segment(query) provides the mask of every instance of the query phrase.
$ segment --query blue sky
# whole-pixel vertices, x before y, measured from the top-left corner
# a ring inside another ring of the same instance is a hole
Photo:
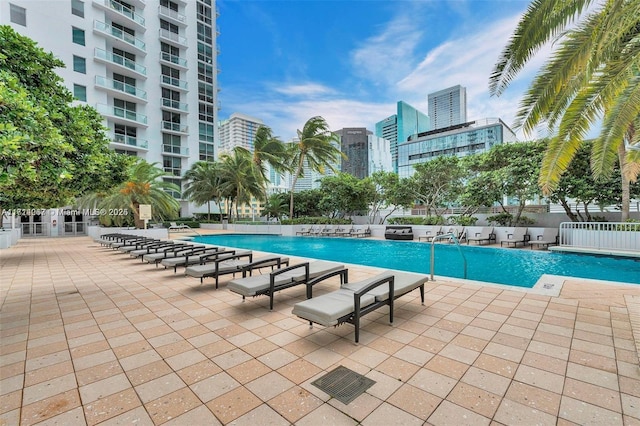
[[[221,109],[219,119],[225,119],[235,111],[262,119],[283,141],[289,141],[309,117],[322,115],[334,131],[344,127],[366,127],[373,131],[375,123],[395,113],[397,101],[402,100],[427,113],[427,93],[459,84],[467,88],[468,119],[501,117],[509,126],[513,123],[519,100],[545,55],[538,55],[504,94],[498,98],[488,96],[488,80],[493,66],[529,2],[522,0],[423,0],[419,1],[321,0],[217,0],[220,15],[218,22],[220,55],[218,59]]]

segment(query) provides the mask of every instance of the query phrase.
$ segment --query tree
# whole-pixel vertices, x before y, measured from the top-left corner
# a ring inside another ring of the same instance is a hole
[[[286,146],[279,138],[273,136],[271,128],[264,126],[260,126],[256,132],[254,140],[254,148],[252,156],[253,163],[257,168],[264,182],[269,181],[267,174],[268,170],[265,164],[269,164],[276,172],[281,173],[289,170]]]
[[[369,197],[370,193],[367,189],[366,184],[352,175],[347,173],[340,173],[335,176],[322,177],[320,189],[323,194],[319,204],[320,209],[328,212],[331,217],[343,218],[348,215],[352,215],[360,212],[367,211],[368,205],[370,201]]]
[[[370,208],[369,217],[370,223],[375,223],[375,218],[379,216],[379,224],[384,223],[388,217],[402,207],[408,208],[412,206],[414,200],[409,183],[408,179],[401,179],[395,172],[378,171],[365,178],[365,183],[370,186],[371,194]],[[387,209],[387,214],[382,216],[380,212]]]
[[[72,106],[73,95],[62,85],[62,79],[53,71],[57,68],[64,67],[64,63],[40,48],[30,39],[18,34],[10,26],[0,26],[0,142],[0,222],[3,210],[58,207],[70,203],[74,198],[91,191],[105,190],[123,181],[131,159],[109,150],[100,115],[92,108],[85,106]]]
[[[192,165],[190,169],[186,172],[184,177],[187,181],[183,193],[183,197],[195,203],[199,206],[207,203],[207,217],[210,222],[211,218],[211,201],[215,201],[218,206],[218,212],[222,212],[221,202],[222,198],[220,164],[215,162],[199,161]]]
[[[538,178],[540,171],[540,164],[546,144],[545,140],[541,141],[494,145],[490,150],[479,155],[473,171],[484,173],[483,174],[487,188],[491,188],[490,194],[495,195],[499,184],[501,197],[510,197],[518,202],[518,207],[513,219],[514,223],[518,224],[527,201],[536,199],[540,194],[540,189],[538,185]],[[506,211],[501,199],[500,202],[504,212]]]
[[[237,147],[230,153],[224,154],[220,156],[220,175],[221,183],[220,188],[222,193],[232,198],[236,209],[236,219],[239,219],[239,206],[242,204],[250,204],[252,197],[261,201],[264,197],[264,184],[259,175],[255,173],[251,157],[246,149]],[[231,211],[231,206],[229,206],[229,214]]]
[[[424,205],[426,210],[426,216],[439,215],[438,209],[447,206],[455,201],[462,190],[464,171],[458,158],[454,156],[441,156],[427,162],[415,165],[415,172],[410,179],[410,186],[413,197]]]
[[[490,78],[490,92],[499,96],[536,52],[551,39],[555,41],[552,55],[534,79],[520,105],[516,125],[528,133],[544,122],[553,136],[546,150],[542,164],[539,181],[545,195],[553,191],[582,144],[589,130],[601,121],[602,125],[598,138],[594,141],[590,158],[590,167],[595,179],[605,178],[613,171],[616,158],[621,166],[622,211],[621,220],[625,220],[629,217],[630,183],[635,182],[640,171],[640,135],[636,130],[640,125],[640,73],[637,68],[640,57],[640,0],[534,0],[522,17],[508,44],[503,51]]]
[[[316,116],[309,119],[304,125],[302,130],[297,130],[297,141],[289,144],[288,154],[293,174],[290,191],[290,217],[293,217],[294,203],[294,189],[297,182],[298,178],[303,176],[305,163],[312,170],[323,173],[326,168],[336,171],[333,164],[343,155],[339,147],[340,141],[339,136],[331,132],[325,119],[319,116]]]
[[[151,205],[153,220],[175,219],[179,214],[180,204],[168,191],[180,191],[179,186],[161,179],[167,175],[164,171],[156,166],[157,163],[149,163],[139,158],[136,163],[128,168],[128,179],[122,184],[107,191],[90,194],[78,200],[78,205],[83,208],[100,209],[114,214],[101,215],[100,219],[104,225],[121,225],[131,218],[137,228],[144,228],[144,221],[140,219],[139,205],[143,204]]]
[[[555,190],[549,196],[550,201],[560,204],[569,218],[574,222],[587,221],[594,221],[589,211],[589,206],[594,205],[602,207],[614,204],[619,206],[622,202],[619,167],[616,163],[613,174],[605,179],[594,179],[590,171],[590,163],[591,141],[587,141],[577,152]],[[631,184],[631,196],[640,196],[640,184]],[[570,200],[576,202],[575,211],[571,208]]]
[[[289,208],[284,197],[281,196],[284,194],[272,194],[268,199],[261,213],[268,218],[273,218],[279,221],[285,216]]]

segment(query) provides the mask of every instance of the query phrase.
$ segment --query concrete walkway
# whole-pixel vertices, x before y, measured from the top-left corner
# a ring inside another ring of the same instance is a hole
[[[207,425],[224,424],[247,425],[392,425],[492,425],[569,424],[626,425],[640,424],[640,372],[634,328],[640,331],[640,287],[601,285],[584,281],[566,281],[558,298],[508,288],[443,281],[428,283],[425,306],[421,306],[418,291],[397,300],[394,325],[390,326],[384,309],[365,317],[359,345],[354,344],[352,326],[309,328],[307,323],[291,315],[292,304],[304,299],[304,287],[288,289],[276,295],[274,312],[269,311],[266,297],[245,300],[225,289],[229,276],[221,278],[221,289],[215,290],[212,278],[200,286],[198,280],[148,265],[113,250],[102,248],[87,237],[23,239],[14,247],[0,251],[0,425],[60,424],[65,425]],[[349,405],[341,404],[310,383],[341,364],[377,382]],[[351,282],[379,272],[372,268],[349,268]],[[329,281],[318,288],[317,295],[338,287],[338,281]]]

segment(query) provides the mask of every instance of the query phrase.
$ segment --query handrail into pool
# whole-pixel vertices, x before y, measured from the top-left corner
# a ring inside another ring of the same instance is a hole
[[[454,241],[460,254],[461,254],[463,261],[463,278],[467,280],[467,261],[465,256],[461,249],[459,240],[457,236],[453,233],[448,233],[444,234],[438,235],[432,239],[431,243],[430,266],[430,277],[432,281],[434,280],[435,256],[435,241],[441,239],[447,238]]]

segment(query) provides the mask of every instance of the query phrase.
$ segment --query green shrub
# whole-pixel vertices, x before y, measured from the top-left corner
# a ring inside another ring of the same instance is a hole
[[[423,224],[426,225],[443,225],[447,222],[443,216],[428,216],[423,219]]]
[[[301,217],[299,218],[288,219],[284,219],[280,222],[284,225],[352,225],[352,219],[345,219],[322,217]]]
[[[422,225],[423,223],[423,219],[425,218],[414,216],[404,216],[400,217],[395,217],[388,219],[388,223],[391,225]]]
[[[506,213],[505,212],[492,216],[490,216],[486,219],[490,225],[496,226],[510,226],[512,221],[513,217],[510,213]]]
[[[462,226],[474,226],[479,218],[471,216],[463,215],[459,215],[461,216],[450,216],[448,219],[451,224]]]

